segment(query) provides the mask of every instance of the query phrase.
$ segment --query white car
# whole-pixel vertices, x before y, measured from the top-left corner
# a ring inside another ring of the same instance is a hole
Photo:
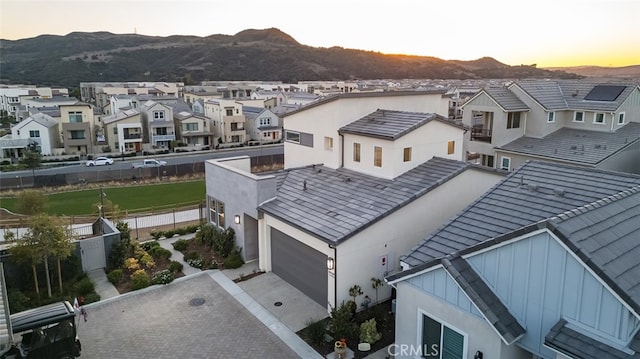
[[[92,160],[90,160],[86,162],[86,166],[95,166],[108,165],[112,165],[115,161],[111,158],[105,157],[97,157]]]

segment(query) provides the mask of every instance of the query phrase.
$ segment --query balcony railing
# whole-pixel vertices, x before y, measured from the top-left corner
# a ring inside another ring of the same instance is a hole
[[[140,139],[142,135],[140,133],[136,133],[132,134],[125,133],[124,135],[124,139],[126,140],[131,139]]]
[[[492,130],[490,129],[485,128],[481,127],[473,127],[471,133],[471,141],[491,142],[492,138]]]

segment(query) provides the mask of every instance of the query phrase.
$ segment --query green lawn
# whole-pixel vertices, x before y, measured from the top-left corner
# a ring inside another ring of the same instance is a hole
[[[105,195],[104,200],[109,200],[113,203],[118,205],[121,210],[126,210],[130,213],[145,210],[180,207],[204,202],[206,195],[205,181],[184,182],[152,185],[123,187],[103,188]],[[85,215],[97,213],[96,205],[100,203],[100,189],[94,189],[80,191],[59,193],[48,195],[47,213],[51,215]],[[16,198],[2,198],[0,206],[9,210],[15,212]]]

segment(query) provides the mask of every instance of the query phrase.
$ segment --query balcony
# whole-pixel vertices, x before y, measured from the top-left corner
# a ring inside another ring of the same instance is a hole
[[[125,140],[137,139],[141,139],[142,134],[140,133],[127,133],[125,132],[123,136]]]
[[[165,135],[152,135],[151,138],[151,142],[155,144],[156,143],[158,142],[173,141],[176,139],[174,134],[169,134]]]
[[[492,139],[492,129],[478,126],[474,126],[471,131],[471,141],[473,141],[486,142],[491,143]]]

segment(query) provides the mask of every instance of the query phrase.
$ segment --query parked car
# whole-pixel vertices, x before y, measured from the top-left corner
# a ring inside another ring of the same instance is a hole
[[[97,157],[93,159],[86,162],[86,166],[96,166],[107,165],[111,165],[115,162],[112,158],[104,157]]]
[[[153,159],[146,159],[141,163],[134,163],[131,168],[140,168],[157,167],[164,166],[168,163],[166,161]]]

